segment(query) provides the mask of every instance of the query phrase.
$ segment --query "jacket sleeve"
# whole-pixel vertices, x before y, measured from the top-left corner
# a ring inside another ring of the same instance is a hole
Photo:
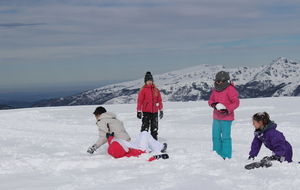
[[[234,87],[232,85],[232,87],[228,92],[228,97],[231,103],[231,104],[226,107],[229,112],[231,112],[235,110],[235,109],[239,107],[240,103],[239,97],[237,96],[239,96],[238,93]]]
[[[262,141],[261,141],[255,136],[253,140],[251,145],[251,149],[249,153],[250,156],[255,157],[257,156],[260,150],[262,143]]]
[[[163,108],[162,97],[160,92],[158,89],[158,96],[157,101],[159,105],[158,108],[159,110],[163,110]]]
[[[142,88],[139,92],[137,102],[137,111],[142,111],[142,107],[144,100],[144,91]]]
[[[208,105],[211,106],[212,103],[215,103],[214,96],[214,90],[213,90],[208,101]]]
[[[97,124],[98,125],[99,137],[95,144],[97,145],[97,149],[98,148],[107,142],[106,133],[108,132],[106,127],[106,123],[102,121],[98,121]]]

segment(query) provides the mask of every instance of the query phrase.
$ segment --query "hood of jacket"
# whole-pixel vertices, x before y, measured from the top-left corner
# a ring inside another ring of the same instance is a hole
[[[107,119],[116,119],[117,117],[115,113],[110,112],[106,112],[102,114],[101,114],[98,120]]]
[[[270,123],[266,125],[263,129],[259,129],[255,130],[255,134],[258,135],[259,135],[268,130],[274,128],[272,129],[276,129],[277,128],[277,124],[273,122],[270,122]]]

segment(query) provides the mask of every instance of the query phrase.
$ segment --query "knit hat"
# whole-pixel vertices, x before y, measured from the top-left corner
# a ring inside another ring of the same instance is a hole
[[[93,113],[95,115],[101,115],[101,114],[106,112],[106,109],[104,107],[100,106],[101,107],[97,107]]]
[[[127,153],[127,152],[121,144],[117,141],[113,141],[109,146],[107,152],[108,150],[108,154],[115,158],[120,158],[126,155]],[[127,146],[126,149],[128,149]]]
[[[230,78],[229,74],[225,71],[221,71],[217,73],[215,79],[215,81],[224,81],[222,82],[229,80],[230,80]]]
[[[153,83],[153,80],[154,82],[153,77],[150,71],[148,71],[145,75],[144,82],[146,83],[148,81],[152,81]]]

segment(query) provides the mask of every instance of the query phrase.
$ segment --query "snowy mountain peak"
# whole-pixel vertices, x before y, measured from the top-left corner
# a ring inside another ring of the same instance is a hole
[[[286,59],[287,58],[281,57],[277,59],[273,61],[272,61],[270,65],[265,67],[262,71],[257,74],[256,79],[257,80],[258,79],[262,81],[273,81],[275,85],[284,82],[292,82],[297,78],[300,76],[300,69],[299,71],[300,64],[294,61]]]
[[[188,101],[207,100],[209,97],[214,87],[214,78],[217,72],[224,70],[229,72],[231,79],[239,93],[241,98],[271,97],[274,96],[300,96],[300,84],[299,80],[300,76],[300,64],[294,61],[289,60],[283,57],[280,57],[266,66],[261,66],[253,68],[246,67],[242,67],[227,69],[221,65],[213,66],[205,64],[176,71],[169,72],[159,75],[153,75],[156,86],[160,89],[164,101]],[[142,78],[137,80],[110,85],[87,91],[73,96],[51,100],[35,105],[38,106],[54,106],[77,105],[82,105],[135,103],[137,98],[137,94],[144,83],[144,79]]]
[[[287,64],[290,65],[288,64],[295,65],[299,65],[300,63],[298,63],[292,60],[289,60],[284,57],[280,57],[277,59],[272,61],[270,65],[280,65],[278,64],[287,65]]]

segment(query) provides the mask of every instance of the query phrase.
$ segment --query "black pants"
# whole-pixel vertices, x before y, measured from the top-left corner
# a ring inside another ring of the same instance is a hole
[[[158,113],[155,113],[143,112],[142,124],[141,128],[141,132],[144,131],[149,131],[150,128],[150,132],[152,136],[155,140],[157,140],[158,130]]]

